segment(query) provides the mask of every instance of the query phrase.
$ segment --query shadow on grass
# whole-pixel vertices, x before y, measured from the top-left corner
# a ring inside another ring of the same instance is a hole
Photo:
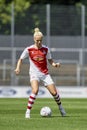
[[[70,115],[63,116],[59,115],[61,116],[57,115],[54,115],[56,116],[51,116],[51,118],[59,118],[57,117],[62,118],[66,118],[71,117],[69,118],[74,117],[79,117],[81,116],[73,115],[74,116]]]

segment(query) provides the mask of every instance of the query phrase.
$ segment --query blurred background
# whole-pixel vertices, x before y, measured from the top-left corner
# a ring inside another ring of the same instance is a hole
[[[34,43],[33,42],[33,31],[35,27],[39,27],[41,31],[44,35],[43,44],[47,45],[49,46],[51,50],[52,56],[56,61],[61,63],[61,68],[59,69],[52,68],[49,64],[49,70],[53,78],[53,79],[57,86],[68,86],[66,87],[73,86],[77,87],[79,86],[83,87],[83,86],[87,87],[87,1],[85,0],[84,0],[84,4],[81,0],[66,0],[68,1],[62,0],[49,0],[51,1],[44,0],[44,2],[40,0],[4,0],[0,0],[0,86],[26,86],[30,85],[29,80],[28,70],[29,68],[28,59],[26,59],[23,63],[21,74],[18,76],[15,75],[14,70],[16,66],[16,63],[21,54],[25,47],[29,46]]]

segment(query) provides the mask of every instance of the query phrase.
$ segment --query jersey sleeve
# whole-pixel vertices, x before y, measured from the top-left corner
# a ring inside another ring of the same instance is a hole
[[[28,57],[28,50],[29,49],[25,48],[20,57],[20,59],[24,59]]]
[[[51,53],[49,48],[48,47],[47,59],[52,59]]]

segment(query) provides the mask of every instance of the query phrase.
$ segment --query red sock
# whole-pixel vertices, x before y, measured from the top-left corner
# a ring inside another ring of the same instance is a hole
[[[27,110],[31,110],[32,106],[33,105],[36,98],[36,95],[32,93],[29,98],[27,108]]]

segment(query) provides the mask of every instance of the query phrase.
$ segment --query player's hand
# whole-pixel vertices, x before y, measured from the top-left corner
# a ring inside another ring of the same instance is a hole
[[[60,63],[56,63],[56,67],[60,67],[62,65]]]
[[[53,63],[52,66],[56,67],[60,67],[62,65],[59,63]]]
[[[20,70],[19,69],[15,69],[14,71],[16,74],[17,76],[20,72]]]

